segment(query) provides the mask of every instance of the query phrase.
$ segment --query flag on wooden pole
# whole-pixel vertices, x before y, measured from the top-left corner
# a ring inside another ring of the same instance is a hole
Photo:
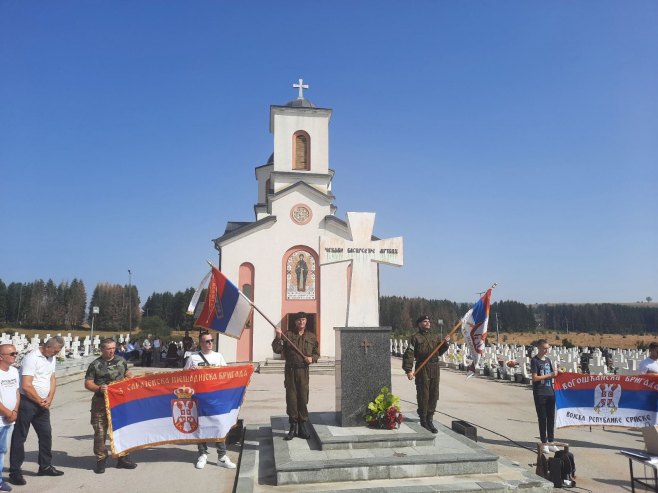
[[[251,313],[252,307],[236,286],[229,281],[216,267],[211,266],[210,280],[203,310],[195,322],[195,326],[211,329],[231,337],[240,338],[243,329]],[[188,313],[193,312],[202,286],[199,286],[188,309]]]
[[[491,293],[495,283],[464,316],[462,319],[462,324],[461,328],[463,336],[471,354],[472,362],[468,368],[469,376],[471,376],[479,366],[479,361],[484,349],[485,345],[489,315]]]

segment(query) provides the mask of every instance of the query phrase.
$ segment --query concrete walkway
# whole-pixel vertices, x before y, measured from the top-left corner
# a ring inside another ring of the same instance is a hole
[[[140,466],[131,471],[109,467],[104,475],[95,475],[92,470],[95,460],[92,451],[92,429],[89,423],[89,410],[91,394],[83,388],[83,374],[61,377],[52,411],[54,465],[66,473],[60,478],[36,477],[37,442],[33,429],[27,439],[24,474],[28,484],[22,487],[15,486],[13,491],[40,492],[150,491],[167,492],[190,490],[227,493],[232,491],[235,472],[217,467],[214,452],[204,470],[194,469],[197,454],[195,445],[179,445],[163,446],[135,452],[132,457]],[[538,433],[531,389],[527,386],[479,378],[466,381],[463,373],[444,369],[442,375],[440,411],[447,414],[437,414],[438,421],[449,427],[453,418],[470,421],[478,427],[479,443],[494,453],[517,462],[522,466],[534,470],[535,453],[520,447],[525,446],[534,451]],[[556,439],[570,443],[577,462],[578,486],[596,492],[630,491],[628,461],[617,452],[621,448],[643,448],[641,432],[626,429],[574,428],[556,431]],[[270,417],[286,414],[282,374],[254,374],[240,415],[247,423],[269,424]],[[312,375],[309,411],[314,412],[334,411],[334,375]],[[392,390],[403,399],[402,406],[403,413],[415,413],[415,385],[407,380],[400,368],[400,359],[392,359]],[[229,455],[237,463],[239,449],[229,447]],[[143,369],[135,368],[137,374]]]

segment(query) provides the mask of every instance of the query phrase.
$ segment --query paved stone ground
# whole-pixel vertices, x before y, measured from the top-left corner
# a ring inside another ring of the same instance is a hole
[[[214,452],[204,470],[195,470],[196,446],[164,446],[135,452],[132,457],[140,466],[131,472],[110,467],[104,475],[95,475],[92,470],[95,460],[92,453],[92,430],[88,420],[91,394],[83,388],[83,374],[61,378],[52,411],[54,465],[66,473],[60,478],[37,477],[37,446],[34,431],[30,432],[26,446],[25,475],[28,485],[14,488],[16,492],[94,492],[103,490],[120,491],[189,491],[192,485],[195,491],[223,493],[232,491],[235,472],[217,467]],[[465,382],[464,373],[443,369],[442,374],[440,411],[447,414],[437,414],[438,421],[449,427],[453,418],[470,421],[478,427],[479,443],[493,452],[534,470],[535,448],[538,433],[531,389],[527,386],[477,378]],[[556,431],[556,439],[570,443],[578,465],[578,486],[596,493],[630,491],[628,461],[617,452],[621,448],[643,448],[641,432],[627,429],[574,428]],[[270,417],[285,414],[283,375],[273,374],[266,375],[254,374],[240,416],[248,423],[269,423]],[[334,375],[311,375],[310,412],[334,411]],[[407,380],[400,368],[400,359],[392,359],[393,391],[403,399],[402,408],[404,413],[415,413],[415,385]],[[235,462],[238,458],[238,448],[229,448],[229,455]],[[500,433],[503,437],[484,428]]]

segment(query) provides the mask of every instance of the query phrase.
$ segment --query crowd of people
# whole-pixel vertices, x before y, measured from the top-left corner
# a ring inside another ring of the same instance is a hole
[[[16,366],[17,348],[11,344],[0,344],[0,464],[4,466],[4,457],[9,450],[9,470],[8,481],[4,481],[0,472],[0,492],[13,491],[10,484],[22,486],[28,484],[21,470],[25,457],[24,445],[31,426],[37,435],[38,445],[38,475],[57,477],[65,473],[52,465],[52,434],[50,420],[50,408],[56,392],[56,356],[66,344],[62,336],[55,336],[25,355],[18,370]],[[93,449],[96,460],[95,473],[104,474],[109,453],[106,444],[108,436],[108,425],[104,396],[108,383],[133,377],[127,362],[131,361],[146,367],[159,367],[164,366],[187,369],[205,366],[226,366],[225,360],[221,354],[212,349],[213,336],[204,332],[200,336],[199,351],[188,331],[180,342],[172,340],[167,343],[157,336],[140,339],[117,346],[117,342],[111,338],[102,339],[100,346],[101,355],[88,366],[83,386],[93,394],[91,401],[91,423],[94,433]],[[226,454],[226,445],[222,442],[217,442],[218,465],[228,468],[236,468]],[[138,465],[132,461],[127,453],[117,457],[116,467],[120,469],[135,469]],[[199,457],[196,467],[203,468],[207,460],[207,444],[203,443],[199,445]]]
[[[4,464],[4,457],[9,443],[10,459],[9,482],[15,485],[25,485],[26,481],[23,476],[21,467],[25,459],[25,451],[24,446],[30,427],[34,428],[38,441],[38,476],[60,476],[65,474],[52,465],[52,436],[50,420],[50,408],[56,392],[55,357],[64,345],[64,339],[58,335],[47,340],[44,345],[26,354],[22,361],[20,372],[13,366],[18,352],[13,344],[0,344],[0,413],[2,417],[0,432],[0,464]],[[2,479],[0,483],[0,491],[11,491],[12,487]]]
[[[0,344],[0,464],[4,464],[4,456],[9,449],[9,475],[7,483],[0,476],[0,492],[13,490],[10,485],[26,485],[21,467],[25,459],[24,445],[31,426],[38,438],[38,475],[56,477],[65,474],[52,465],[52,438],[50,420],[50,408],[56,392],[55,357],[64,346],[64,338],[55,335],[37,349],[26,353],[19,372],[15,366],[18,351],[13,344]],[[227,366],[224,357],[213,349],[214,336],[206,332],[200,334],[198,351],[188,331],[182,341],[165,344],[159,337],[147,338],[119,346],[114,339],[108,338],[101,340],[101,355],[88,366],[83,386],[93,394],[91,401],[91,423],[94,433],[93,451],[97,461],[94,472],[104,474],[109,454],[107,448],[108,423],[105,409],[104,394],[109,383],[132,377],[127,361],[132,360],[148,367],[165,365],[190,369],[207,366]],[[295,329],[285,336],[278,328],[271,348],[286,361],[284,382],[290,427],[286,440],[296,437],[307,439],[311,436],[306,426],[308,420],[309,366],[319,359],[318,344],[314,334],[306,331],[306,314],[302,312],[295,315]],[[420,425],[433,433],[437,433],[433,420],[439,395],[440,371],[437,358],[447,347],[450,337],[441,338],[431,332],[431,322],[428,316],[420,316],[417,321],[418,332],[411,337],[403,359],[403,369],[410,381],[415,379]],[[555,397],[552,380],[560,373],[548,356],[551,347],[546,340],[539,340],[536,345],[538,351],[531,361],[533,392],[543,453],[554,452]],[[658,343],[654,342],[649,345],[649,356],[640,364],[640,373],[658,373]],[[225,442],[217,442],[218,465],[227,468],[236,467],[227,455]],[[208,443],[199,443],[196,468],[201,469],[206,465],[208,457]],[[122,469],[134,469],[138,466],[126,454],[118,456],[116,467]]]
[[[187,330],[185,335],[181,341],[172,340],[166,341],[156,335],[152,337],[150,335],[144,338],[138,338],[133,341],[123,342],[119,344],[116,350],[116,354],[128,361],[144,367],[167,367],[176,368],[183,367],[187,357],[192,351],[196,349],[194,341]]]

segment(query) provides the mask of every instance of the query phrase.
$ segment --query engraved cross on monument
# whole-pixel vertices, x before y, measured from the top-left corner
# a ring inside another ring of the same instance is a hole
[[[362,426],[368,402],[372,401],[384,386],[391,388],[390,349],[390,327],[379,327],[379,282],[378,267],[380,263],[397,266],[403,265],[403,242],[401,237],[380,240],[372,238],[375,213],[363,213],[347,212],[347,221],[351,240],[336,238],[320,238],[320,265],[350,261],[350,273],[345,327],[336,327],[336,409],[338,421],[341,426]]]

